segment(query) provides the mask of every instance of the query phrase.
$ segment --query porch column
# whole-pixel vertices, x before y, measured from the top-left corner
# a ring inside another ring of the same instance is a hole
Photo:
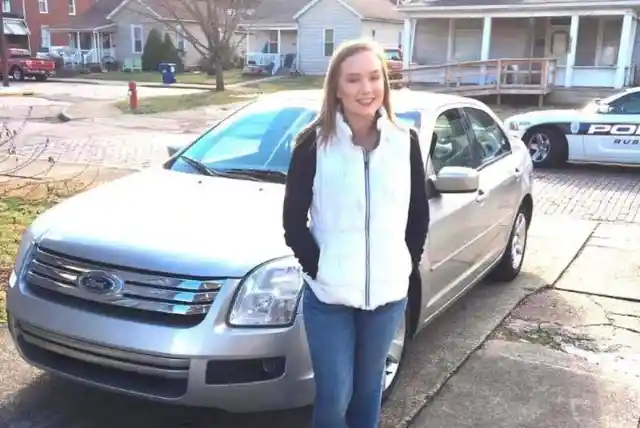
[[[412,35],[414,23],[414,19],[408,18],[404,20],[403,35],[402,47],[403,55],[403,68],[405,69],[409,68],[413,51],[412,40]]]
[[[626,74],[626,70],[629,65],[633,48],[633,41],[631,37],[634,16],[629,13],[624,15],[623,20],[617,62],[617,66],[614,84],[614,88],[619,89],[624,87]]]
[[[490,54],[491,39],[492,27],[492,17],[484,17],[480,57],[480,61],[488,61]],[[487,84],[487,66],[482,64],[481,71],[482,75],[481,76],[482,82],[481,80],[480,84]]]
[[[447,55],[445,63],[451,63],[453,58],[454,52],[455,42],[454,37],[455,39],[455,18],[449,18],[448,23],[447,51]]]
[[[566,62],[565,77],[565,87],[571,87],[573,78],[573,68],[575,64],[576,53],[578,37],[579,23],[579,16],[572,16],[571,19],[569,39],[569,43]]]
[[[283,54],[282,53],[281,46],[281,31],[279,28],[277,31],[277,50],[279,55]]]

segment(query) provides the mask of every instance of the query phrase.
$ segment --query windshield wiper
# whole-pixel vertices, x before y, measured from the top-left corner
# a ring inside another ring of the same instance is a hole
[[[235,175],[240,175],[246,177],[250,177],[262,181],[268,181],[273,182],[284,183],[286,180],[287,174],[281,171],[268,169],[234,168],[225,168],[222,172],[226,174]]]
[[[211,176],[218,176],[219,174],[213,170],[203,163],[194,159],[184,155],[180,155],[178,158],[183,160],[199,172],[204,175]]]

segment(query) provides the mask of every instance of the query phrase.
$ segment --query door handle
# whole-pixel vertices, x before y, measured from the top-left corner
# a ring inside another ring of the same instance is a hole
[[[482,204],[487,199],[488,195],[488,193],[483,191],[484,190],[480,189],[477,194],[476,201],[477,202]]]

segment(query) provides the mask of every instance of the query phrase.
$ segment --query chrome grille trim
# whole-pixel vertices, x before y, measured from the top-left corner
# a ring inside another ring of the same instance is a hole
[[[220,280],[205,281],[179,278],[134,272],[126,268],[107,268],[56,254],[36,246],[26,271],[25,278],[28,284],[81,299],[123,307],[162,313],[180,315],[203,315],[208,312],[222,285]],[[80,275],[91,271],[102,271],[116,276],[123,281],[124,285],[122,290],[116,294],[106,295],[92,293],[78,287],[77,280]]]
[[[20,322],[18,326],[19,333],[27,343],[53,353],[90,363],[136,373],[172,379],[184,379],[188,378],[190,363],[188,359],[157,356],[133,352],[104,346],[74,339],[54,333]]]

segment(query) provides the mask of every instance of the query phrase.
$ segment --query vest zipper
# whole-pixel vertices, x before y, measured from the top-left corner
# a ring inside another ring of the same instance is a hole
[[[364,160],[365,182],[365,199],[366,203],[365,214],[365,270],[365,308],[370,308],[370,235],[369,237],[370,229],[370,187],[369,170],[370,152],[365,150],[363,151]]]

